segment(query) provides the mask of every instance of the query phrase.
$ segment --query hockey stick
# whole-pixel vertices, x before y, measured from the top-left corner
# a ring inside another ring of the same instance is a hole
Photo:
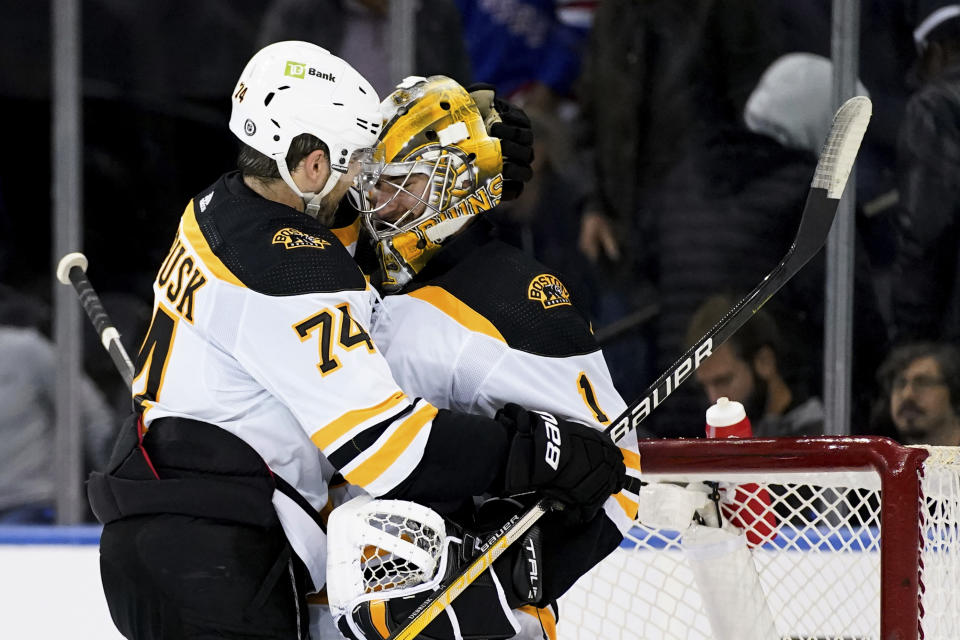
[[[783,259],[757,286],[725,314],[721,320],[671,366],[604,431],[616,442],[633,430],[683,382],[689,377],[712,352],[738,330],[792,277],[819,251],[826,241],[871,114],[871,102],[867,97],[857,96],[845,102],[835,114],[830,132],[823,146],[795,238]],[[524,514],[515,516],[503,528],[488,539],[480,556],[459,573],[442,583],[437,593],[412,612],[404,625],[389,636],[386,640],[412,640],[454,599],[545,513],[552,508],[547,500],[541,500]],[[637,493],[641,485],[636,479],[629,477],[626,489]]]
[[[838,208],[841,197],[871,114],[871,101],[863,95],[847,100],[836,113],[830,133],[824,144],[803,211],[800,225],[792,244],[782,260],[759,284],[724,315],[713,328],[687,351],[650,386],[639,400],[633,402],[621,416],[605,430],[615,442],[637,427],[653,410],[698,368],[705,358],[737,331],[790,279],[816,254],[825,243]]]
[[[72,284],[78,295],[82,306],[96,330],[103,346],[109,354],[118,371],[130,389],[134,373],[134,367],[120,340],[119,335],[102,305],[86,274],[88,262],[83,253],[75,252],[66,255],[59,261],[56,273],[58,280],[64,284]]]

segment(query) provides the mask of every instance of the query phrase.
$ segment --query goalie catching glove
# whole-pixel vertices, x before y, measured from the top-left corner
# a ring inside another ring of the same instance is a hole
[[[545,412],[527,411],[517,404],[506,404],[494,417],[513,432],[505,473],[504,492],[509,495],[537,492],[563,503],[567,522],[586,522],[594,516],[608,497],[620,491],[624,486],[626,471],[621,451],[603,432],[581,424],[560,420]]]
[[[487,539],[489,535],[464,535],[458,526],[446,522],[439,514],[419,504],[396,500],[373,500],[368,496],[359,496],[332,511],[328,524],[327,589],[331,611],[341,634],[355,640],[381,640],[403,627],[411,613],[433,596],[444,579],[457,574],[475,557],[478,545]],[[494,563],[493,569],[484,571],[435,619],[416,637],[431,640],[497,640],[514,637],[521,629],[511,609],[537,601],[542,595],[539,533],[535,525]],[[494,500],[492,508],[480,509],[483,520],[501,524],[523,506],[506,500]]]

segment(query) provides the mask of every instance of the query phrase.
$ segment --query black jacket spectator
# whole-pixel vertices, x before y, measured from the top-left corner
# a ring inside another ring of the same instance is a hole
[[[898,340],[915,339],[960,340],[960,217],[960,82],[960,58],[938,76],[918,90],[908,102],[899,140],[901,214],[897,220],[899,243],[893,283],[893,308]]]

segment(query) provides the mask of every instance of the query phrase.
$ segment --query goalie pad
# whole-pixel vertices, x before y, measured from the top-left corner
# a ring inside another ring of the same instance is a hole
[[[367,496],[359,496],[333,510],[328,521],[328,550],[327,585],[330,609],[339,629],[346,637],[367,640],[385,638],[404,625],[409,614],[433,595],[444,578],[457,573],[472,554],[473,544],[464,545],[463,539],[447,533],[447,524],[439,514],[419,504],[396,500],[374,500]],[[435,640],[507,639],[520,631],[500,580],[494,571],[488,570],[480,576],[417,637]]]

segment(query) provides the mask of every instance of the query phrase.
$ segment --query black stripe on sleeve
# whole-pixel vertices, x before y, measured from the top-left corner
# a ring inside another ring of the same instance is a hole
[[[504,425],[494,419],[441,409],[436,416],[420,463],[407,478],[382,497],[389,499],[411,500],[425,504],[444,503],[494,491],[496,485],[502,490],[503,474],[512,435]]]
[[[326,457],[337,470],[342,469],[363,452],[369,449],[384,432],[398,420],[411,413],[417,404],[419,397],[413,403],[398,413],[362,431]]]

